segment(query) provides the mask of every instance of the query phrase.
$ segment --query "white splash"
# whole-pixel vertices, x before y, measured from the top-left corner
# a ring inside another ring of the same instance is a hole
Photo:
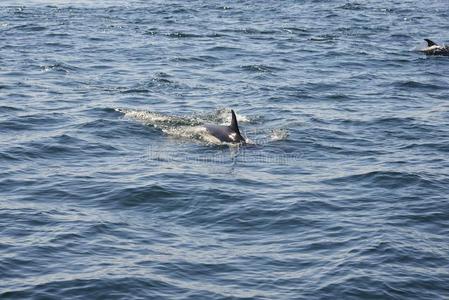
[[[121,109],[114,109],[117,111],[123,113],[125,117],[133,119],[141,122],[145,124],[148,124],[155,125],[153,124],[169,121],[174,117],[166,116],[157,113],[146,111],[131,110]]]
[[[269,135],[270,140],[273,141],[277,141],[284,140],[288,138],[288,131],[284,129],[272,129]]]
[[[227,145],[234,146],[236,143],[231,143],[223,142],[209,133],[203,124],[211,123],[227,125],[231,124],[231,109],[220,109],[208,114],[196,114],[188,116],[174,116],[148,111],[116,108],[115,111],[122,113],[124,117],[135,120],[143,124],[159,128],[164,133],[170,136],[184,139],[197,140],[212,145]],[[250,118],[244,115],[236,114],[239,123],[250,122]],[[257,144],[254,142],[245,136],[246,144]]]

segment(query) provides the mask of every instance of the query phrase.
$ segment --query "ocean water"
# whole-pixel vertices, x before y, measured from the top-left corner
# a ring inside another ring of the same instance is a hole
[[[428,57],[418,52],[427,37],[440,43],[449,42],[449,12],[446,1],[321,1],[317,0],[253,1],[1,1],[0,12],[0,299],[449,299],[449,57]],[[228,124],[231,109],[235,109],[242,130],[250,143],[245,146],[220,144],[207,139],[201,128],[204,123]]]

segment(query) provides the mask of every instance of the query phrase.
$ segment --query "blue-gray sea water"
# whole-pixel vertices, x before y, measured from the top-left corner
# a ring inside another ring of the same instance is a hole
[[[222,1],[98,1],[2,0],[0,8],[0,299],[430,299],[449,299],[449,57],[427,57],[417,50],[425,46],[424,37],[442,44],[449,42],[449,10],[446,1],[352,1],[348,0]],[[231,109],[235,110],[248,144],[240,146],[212,143],[201,130],[203,123],[228,124]]]

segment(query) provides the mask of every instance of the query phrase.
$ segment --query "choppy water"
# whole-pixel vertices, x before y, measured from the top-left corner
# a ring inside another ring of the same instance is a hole
[[[444,1],[243,1],[239,2],[199,1],[80,1],[69,4],[62,1],[28,1],[24,7],[15,1],[5,0],[0,8],[0,299],[432,299],[449,299],[449,57],[426,57],[415,51],[424,45],[423,37],[442,42],[449,42],[449,11]],[[232,147],[210,144],[191,128],[205,122],[227,123],[231,107],[237,112],[245,135],[255,143],[248,147]]]

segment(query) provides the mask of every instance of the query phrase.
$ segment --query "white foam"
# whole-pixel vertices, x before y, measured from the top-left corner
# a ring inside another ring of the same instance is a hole
[[[172,127],[168,127],[161,130],[168,135],[188,139],[194,139],[203,141],[209,144],[219,145],[223,143],[218,139],[209,133],[204,126],[174,126]]]
[[[232,119],[231,110],[229,109],[220,109],[216,111],[215,116],[216,121],[222,125],[228,125],[230,124]],[[235,112],[238,123],[246,123],[250,122],[250,118],[247,116]]]
[[[115,110],[124,113],[124,116],[141,122],[147,124],[155,124],[169,121],[173,118],[169,116],[165,116],[157,113],[147,111],[129,110],[119,109]]]
[[[270,131],[269,137],[271,141],[275,141],[284,140],[288,138],[288,131],[284,129],[274,129]]]
[[[230,125],[232,117],[231,118],[230,109],[221,109],[216,111],[212,114],[206,115],[202,117],[195,115],[188,117],[170,116],[148,111],[136,110],[132,110],[116,108],[115,110],[124,114],[124,117],[132,119],[142,123],[146,125],[150,125],[160,129],[167,135],[185,139],[192,139],[215,145],[233,145],[235,144],[223,142],[209,133],[205,127],[200,124],[208,123],[223,123],[223,125]],[[236,114],[237,118],[239,122],[249,122],[249,118],[243,115]],[[250,139],[246,138],[247,143],[252,144]]]

